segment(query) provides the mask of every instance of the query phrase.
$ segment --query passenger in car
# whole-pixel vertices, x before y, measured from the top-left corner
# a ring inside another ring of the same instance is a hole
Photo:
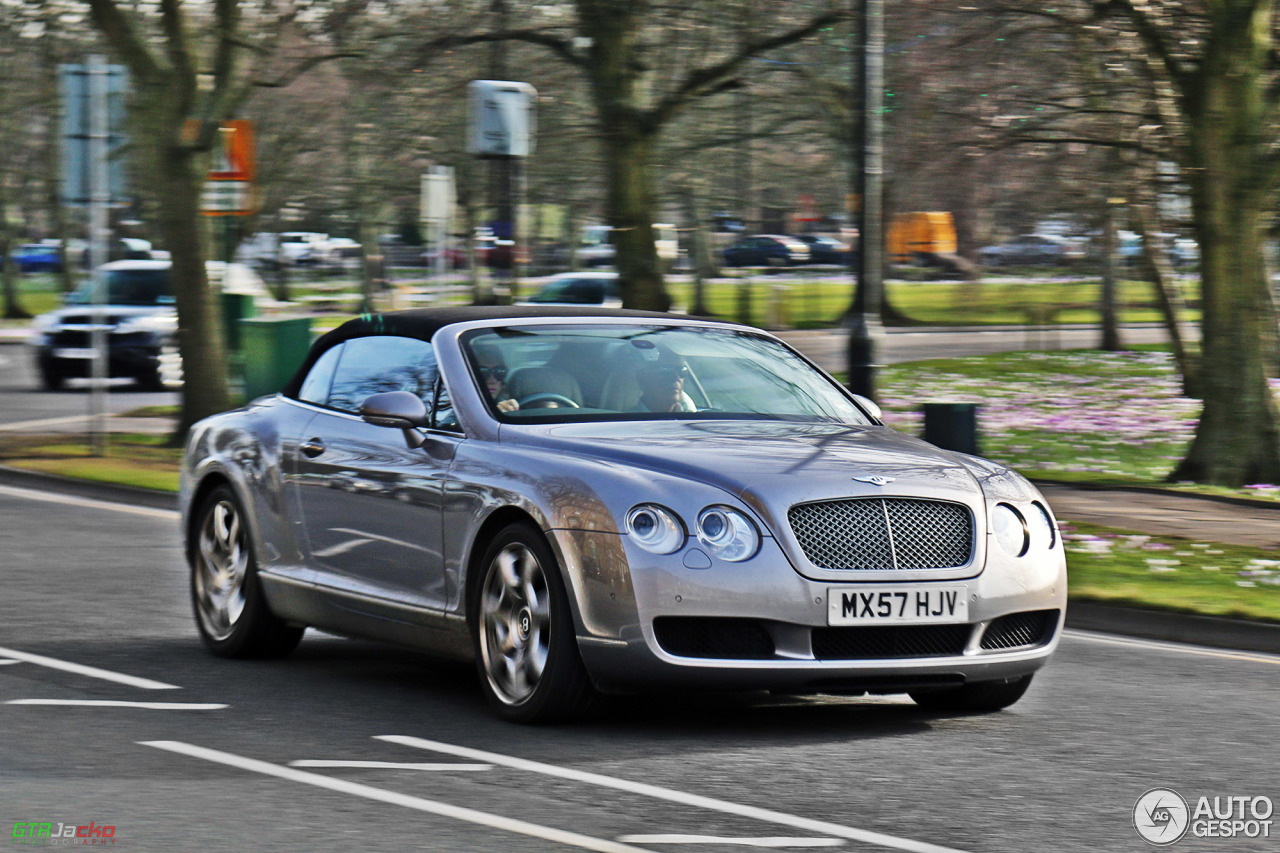
[[[640,411],[649,412],[691,412],[696,410],[692,400],[684,392],[684,370],[678,367],[668,366],[650,366],[642,369],[637,376],[641,391],[641,396],[635,407]]]

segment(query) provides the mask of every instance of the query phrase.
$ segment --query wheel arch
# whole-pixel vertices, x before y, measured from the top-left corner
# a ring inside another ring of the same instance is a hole
[[[483,574],[481,563],[489,545],[500,531],[512,524],[522,523],[527,525],[543,537],[557,562],[556,570],[561,573],[561,578],[567,582],[563,574],[562,558],[552,537],[547,536],[547,532],[529,512],[517,506],[507,505],[495,510],[485,518],[470,544],[469,554],[464,564],[464,575],[461,580],[463,612],[470,626],[474,631],[473,616],[473,606],[478,580]]]
[[[238,491],[230,478],[220,470],[214,469],[207,472],[202,478],[193,491],[191,500],[189,505],[191,509],[185,520],[184,537],[184,552],[189,565],[192,565],[194,544],[196,540],[196,530],[200,522],[200,509],[207,498],[217,487],[225,485],[235,494],[239,497]]]

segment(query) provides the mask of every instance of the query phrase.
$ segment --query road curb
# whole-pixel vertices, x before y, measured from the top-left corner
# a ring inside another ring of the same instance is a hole
[[[1242,496],[1199,494],[1152,486],[1064,481],[1031,477],[1029,480],[1038,488],[1046,486],[1097,492],[1104,491],[1118,491],[1189,500],[1205,501],[1278,512],[1277,519],[1280,520],[1280,502]]]
[[[36,472],[0,465],[0,484],[99,500],[165,510],[178,510],[178,497],[176,493],[121,485],[88,481],[40,472]]]
[[[1280,654],[1280,624],[1266,623],[1104,604],[1092,601],[1072,601],[1068,603],[1066,627],[1137,637],[1221,648]]]

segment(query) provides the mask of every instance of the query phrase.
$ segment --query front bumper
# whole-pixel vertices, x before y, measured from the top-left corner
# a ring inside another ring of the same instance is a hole
[[[747,562],[731,564],[711,559],[709,568],[688,568],[707,562],[693,545],[668,556],[655,556],[635,547],[625,536],[579,531],[553,532],[575,594],[578,639],[583,661],[596,683],[604,689],[664,685],[721,689],[783,689],[801,692],[901,692],[912,689],[1018,677],[1039,670],[1055,651],[1066,612],[1066,567],[1061,545],[1033,559],[1012,559],[989,547],[986,566],[977,575],[961,580],[912,582],[909,571],[896,582],[812,581],[795,571],[773,539],[765,539],[759,554]],[[828,626],[827,595],[834,589],[882,590],[888,582],[895,587],[963,586],[969,598],[967,622],[947,625],[892,625],[850,628]]]

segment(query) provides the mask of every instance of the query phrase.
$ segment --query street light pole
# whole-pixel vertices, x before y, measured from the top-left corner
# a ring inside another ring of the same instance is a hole
[[[855,22],[853,106],[853,182],[856,198],[860,199],[858,220],[859,244],[854,301],[846,320],[848,331],[848,387],[855,393],[874,399],[878,349],[884,333],[880,318],[883,290],[884,251],[883,182],[884,0],[853,0]]]

